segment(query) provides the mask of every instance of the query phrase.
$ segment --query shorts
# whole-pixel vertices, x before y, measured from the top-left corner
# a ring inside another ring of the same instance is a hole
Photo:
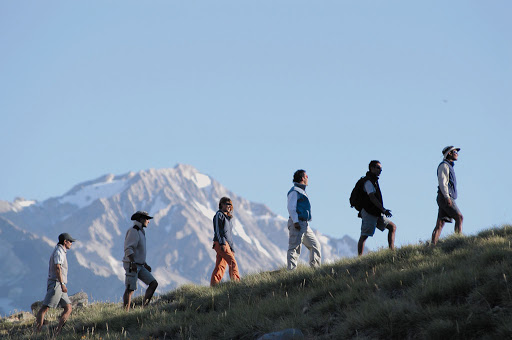
[[[454,199],[451,199],[452,203],[452,206],[448,206],[447,201],[443,195],[439,193],[438,192],[437,198],[436,200],[439,207],[438,214],[438,220],[441,220],[448,223],[452,223],[453,222],[453,218],[455,218],[459,215],[461,215],[460,211]]]
[[[129,263],[123,262],[123,266],[125,270],[125,283],[126,289],[135,291],[137,288],[137,280],[139,279],[147,285],[154,281],[156,281],[152,274],[142,265],[137,264],[137,272],[130,271],[130,267]]]
[[[382,231],[386,229],[388,225],[391,221],[386,217],[384,215],[376,216],[367,213],[365,209],[362,209],[361,212],[362,219],[361,232],[361,236],[373,236],[376,228]]]
[[[48,280],[47,285],[47,292],[42,304],[51,308],[61,307],[65,307],[66,305],[71,304],[70,300],[67,293],[62,292],[62,288],[60,283],[56,281],[52,280]]]

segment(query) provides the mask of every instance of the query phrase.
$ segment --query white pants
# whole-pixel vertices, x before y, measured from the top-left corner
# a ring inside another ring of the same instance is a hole
[[[316,267],[320,266],[321,260],[321,253],[320,244],[312,230],[308,225],[307,221],[299,221],[300,229],[296,229],[291,218],[288,220],[289,240],[289,245],[287,255],[287,270],[294,270],[297,266],[297,262],[301,252],[301,245],[303,244],[310,250],[309,263],[311,267]]]

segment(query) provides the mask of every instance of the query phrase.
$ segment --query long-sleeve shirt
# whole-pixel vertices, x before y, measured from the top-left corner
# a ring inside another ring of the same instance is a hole
[[[287,195],[287,207],[290,217],[295,224],[301,220],[304,221],[311,221],[311,205],[309,199],[305,190],[306,186],[298,183],[294,183],[294,185],[289,191]]]
[[[227,216],[221,211],[219,209],[213,219],[214,237],[212,241],[217,242],[221,245],[229,244],[231,250],[234,250],[234,246],[232,234],[233,233],[232,229],[233,229],[231,218]]]
[[[123,262],[130,262],[129,256],[133,255],[135,263],[142,264],[146,263],[146,239],[144,230],[140,227],[137,228],[133,227],[128,229],[126,233],[124,245],[124,255]]]
[[[297,206],[298,194],[296,191],[292,191],[288,194],[287,207],[291,220],[292,218],[293,223],[298,223],[299,219],[297,211]]]
[[[437,172],[438,178],[438,186],[441,193],[445,198],[450,198],[449,189],[448,190],[449,178],[449,172],[450,172],[448,164],[444,163],[441,163],[439,167]]]

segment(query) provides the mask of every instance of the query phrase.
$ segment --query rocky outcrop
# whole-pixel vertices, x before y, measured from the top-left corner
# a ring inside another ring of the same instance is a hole
[[[68,297],[70,298],[72,304],[72,308],[75,309],[87,306],[89,302],[88,301],[88,295],[84,292],[80,292]],[[36,301],[38,302],[34,302],[31,306],[32,314],[36,315],[39,310],[42,306],[42,301]]]

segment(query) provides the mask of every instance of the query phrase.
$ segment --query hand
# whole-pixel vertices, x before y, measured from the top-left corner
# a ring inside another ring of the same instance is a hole
[[[384,214],[386,217],[391,218],[392,216],[391,210],[387,209],[385,209]]]
[[[137,272],[137,264],[134,262],[130,262],[130,270],[134,272]]]
[[[447,198],[447,205],[450,207],[452,207],[453,203],[451,199],[449,198]]]
[[[227,248],[226,245],[221,245],[221,248],[223,252],[226,252]]]
[[[294,224],[295,229],[300,230],[300,224],[297,222],[295,223]]]
[[[68,290],[65,284],[63,283],[61,283],[61,288],[63,293],[67,293],[68,291]]]
[[[146,263],[145,262],[144,266],[150,273],[152,270],[152,268]]]

